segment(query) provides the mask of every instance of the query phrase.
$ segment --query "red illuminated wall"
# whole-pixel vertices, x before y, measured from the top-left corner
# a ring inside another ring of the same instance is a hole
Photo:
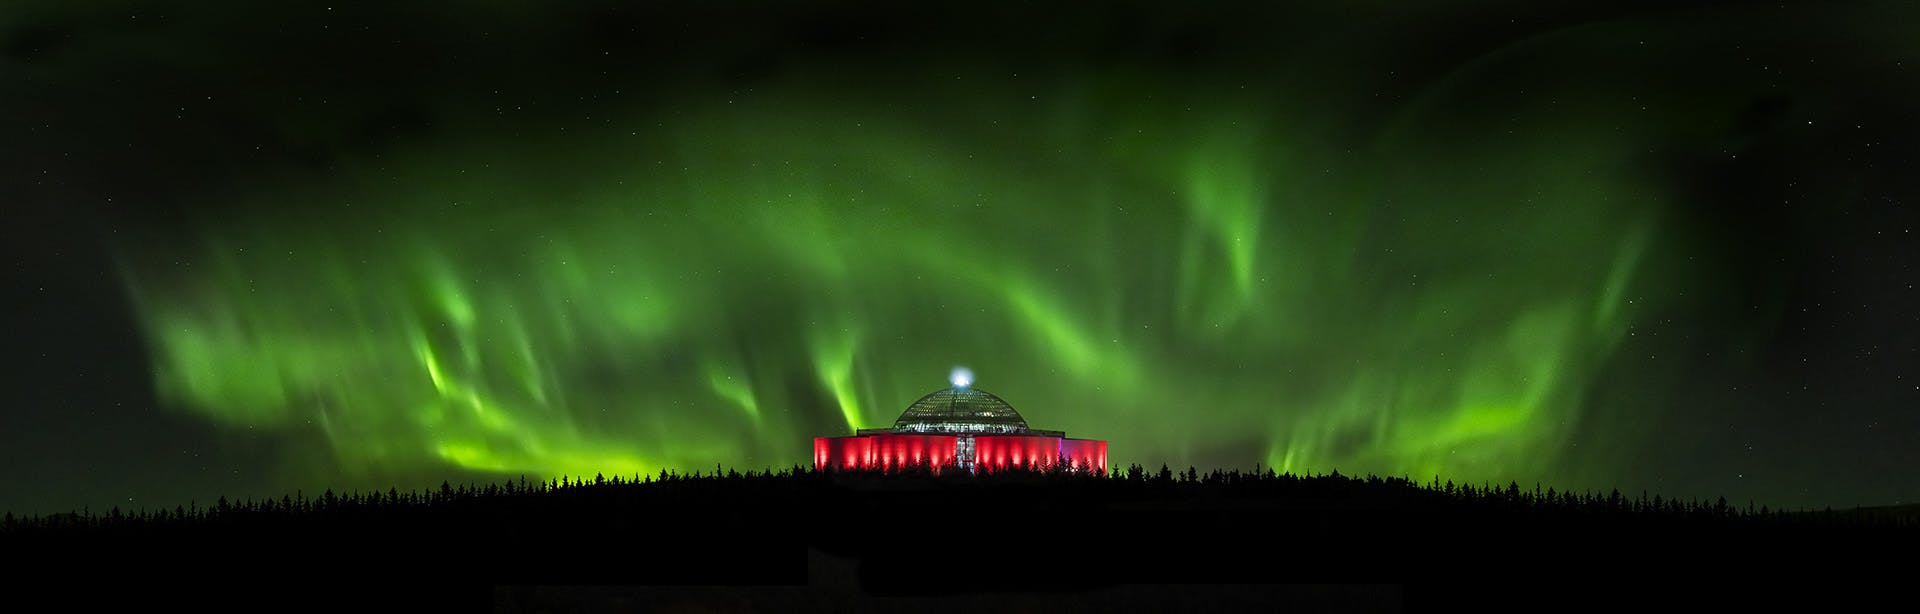
[[[815,438],[814,461],[816,469],[877,469],[888,470],[926,464],[936,468],[950,466],[956,462],[957,437],[950,435],[910,435],[883,434],[848,437]],[[1063,456],[1077,469],[1091,468],[1098,473],[1107,470],[1107,443],[1102,440],[1069,439],[1049,436],[978,435],[974,437],[976,471],[987,472],[1011,468],[1041,469],[1052,466]]]
[[[935,467],[949,466],[956,463],[957,437],[949,435],[905,435],[883,434],[862,436],[815,439],[814,452],[815,467],[838,469],[896,469],[925,464]]]
[[[977,471],[991,471],[1009,468],[1043,468],[1052,466],[1063,456],[1076,468],[1092,467],[1096,471],[1106,471],[1106,441],[1097,440],[1068,439],[1057,437],[1001,435],[983,435],[975,437]]]
[[[1010,468],[1039,468],[1051,465],[1059,456],[1061,438],[1033,436],[998,436],[982,435],[975,437],[975,462],[977,471],[986,472]]]
[[[1096,472],[1105,474],[1107,467],[1107,442],[1103,440],[1061,439],[1061,453],[1073,463],[1074,468],[1083,470],[1090,467]]]

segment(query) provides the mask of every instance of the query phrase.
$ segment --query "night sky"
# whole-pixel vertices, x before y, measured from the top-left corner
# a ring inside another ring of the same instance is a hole
[[[1382,474],[1712,498],[1790,507],[1877,505],[1920,500],[1919,218],[1920,11],[1910,3],[1316,2],[1249,5],[1123,4],[1098,10],[1009,4],[506,2],[375,8],[304,2],[56,2],[10,2],[0,22],[0,259],[5,264],[0,508],[24,513],[150,507],[305,490],[437,486],[440,481],[808,464],[812,438],[883,426],[960,364],[1037,426],[1110,441],[1113,463]]]

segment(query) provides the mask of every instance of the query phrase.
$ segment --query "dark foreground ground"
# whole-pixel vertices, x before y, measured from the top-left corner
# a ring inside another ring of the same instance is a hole
[[[1899,512],[1761,513],[1700,502],[1673,503],[1595,494],[1569,497],[1507,487],[1456,489],[1394,480],[1253,475],[1137,476],[1133,480],[1033,474],[978,479],[786,473],[675,479],[645,483],[525,484],[243,503],[133,517],[115,513],[16,520],[0,533],[0,548],[11,567],[5,601],[51,600],[65,609],[101,605],[267,610],[292,607],[368,611],[423,608],[520,612],[599,610],[644,611],[1395,611],[1436,606],[1533,610],[1779,607],[1788,603],[1857,609],[1887,597],[1907,608],[1920,527]]]

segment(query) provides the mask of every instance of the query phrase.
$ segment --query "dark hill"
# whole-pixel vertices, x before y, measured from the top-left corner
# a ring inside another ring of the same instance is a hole
[[[1239,610],[1280,603],[1345,610],[1392,610],[1434,599],[1519,599],[1521,595],[1585,595],[1591,599],[1672,593],[1718,596],[1721,589],[1809,590],[1834,583],[1873,586],[1890,567],[1873,562],[1877,553],[1911,553],[1920,529],[1913,514],[1766,512],[1710,503],[1500,487],[1417,484],[1396,478],[1139,471],[1122,478],[1036,473],[971,476],[828,474],[804,471],[488,485],[415,493],[386,492],[219,504],[210,509],[8,519],[0,547],[26,568],[12,576],[22,586],[69,584],[121,587],[113,591],[64,593],[74,599],[180,600],[195,604],[214,597],[271,608],[289,598],[358,609],[417,599],[428,605],[492,603],[496,611],[559,611],[602,606],[648,610],[699,604],[730,611],[919,607],[921,597],[954,597],[962,609],[1008,600],[1048,610]]]

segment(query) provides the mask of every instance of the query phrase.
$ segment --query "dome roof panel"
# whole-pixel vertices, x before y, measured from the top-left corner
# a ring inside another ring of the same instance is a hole
[[[1029,427],[1023,417],[1007,402],[988,392],[969,386],[955,386],[927,394],[911,404],[895,423],[894,429],[898,431],[913,430],[975,430],[966,427],[970,425],[978,425],[994,430],[1025,430]]]

